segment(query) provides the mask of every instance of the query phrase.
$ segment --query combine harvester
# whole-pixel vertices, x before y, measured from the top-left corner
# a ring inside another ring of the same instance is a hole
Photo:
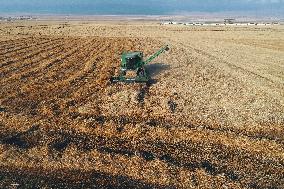
[[[122,54],[121,61],[120,71],[119,76],[113,76],[110,81],[114,83],[118,82],[135,83],[135,82],[140,83],[145,83],[149,82],[150,78],[145,67],[148,64],[161,54],[169,50],[169,48],[167,44],[166,46],[162,48],[157,52],[151,56],[145,61],[143,59],[143,52],[138,51],[132,52],[125,52]],[[135,71],[137,76],[133,77],[127,77],[127,72],[130,71]]]

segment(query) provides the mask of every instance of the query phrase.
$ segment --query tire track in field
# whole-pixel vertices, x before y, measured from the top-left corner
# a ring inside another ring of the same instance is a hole
[[[15,70],[19,68],[15,67],[15,63],[17,66],[17,62],[19,64],[21,60],[30,59],[37,55],[46,50],[52,50],[52,47],[48,47],[57,43],[58,43],[58,40],[53,40],[55,41],[49,41],[47,42],[34,47],[35,48],[31,50],[30,51],[29,53],[25,52],[21,53],[16,55],[17,58],[12,57],[14,56],[9,57],[9,59],[5,61],[2,62],[4,63],[0,65],[0,69],[4,69],[5,71],[5,66],[8,73]],[[12,69],[9,67],[6,66],[14,66],[14,69]],[[33,50],[35,49],[39,49],[37,50]],[[21,56],[22,55],[24,56]]]
[[[266,77],[249,70],[246,69],[241,66],[236,65],[225,60],[220,57],[218,57],[207,52],[203,50],[199,49],[198,49],[187,44],[172,40],[170,41],[174,41],[173,42],[180,45],[192,50],[201,55],[210,58],[208,59],[212,59],[217,60],[217,61],[227,65],[231,68],[235,69],[247,74],[252,75],[267,81],[270,83],[272,83],[280,86],[282,85],[278,85],[280,84]]]
[[[276,125],[270,124],[260,128],[251,129],[228,127],[229,128],[216,125],[211,125],[203,126],[208,129],[213,130],[220,130],[226,132],[234,132],[240,135],[243,135],[248,137],[255,138],[261,140],[263,139],[272,140],[282,144],[284,144],[283,140],[284,140],[282,133],[284,132],[283,127],[281,127],[281,123]],[[190,45],[185,44],[172,40],[175,43],[193,50],[194,51],[203,56],[215,59],[222,59],[218,57],[214,57],[214,55],[212,55],[199,49],[195,49],[195,48],[190,46]],[[186,127],[190,127],[190,124],[184,123],[183,125]],[[222,62],[226,63],[226,61],[224,60],[219,60]],[[179,120],[180,122],[184,122],[183,120]]]

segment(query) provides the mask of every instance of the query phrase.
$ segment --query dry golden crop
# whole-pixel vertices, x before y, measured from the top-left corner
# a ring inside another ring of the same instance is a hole
[[[31,21],[0,25],[1,30],[0,37],[0,162],[0,188],[6,188],[15,183],[23,187],[60,188],[106,188],[110,187],[123,188],[284,188],[284,85],[283,26],[241,28],[243,27],[205,27],[161,26],[154,23],[133,23],[129,25],[122,23],[35,22]],[[148,56],[167,43],[172,49],[147,66],[153,80],[152,85],[140,84],[111,84],[109,80],[111,76],[118,72],[121,52],[139,50]]]

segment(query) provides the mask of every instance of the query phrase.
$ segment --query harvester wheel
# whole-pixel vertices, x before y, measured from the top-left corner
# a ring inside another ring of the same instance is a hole
[[[123,76],[127,75],[126,74],[126,71],[120,71],[120,75]]]
[[[137,71],[137,76],[142,77],[146,76],[145,75],[145,70],[143,68],[139,68]]]

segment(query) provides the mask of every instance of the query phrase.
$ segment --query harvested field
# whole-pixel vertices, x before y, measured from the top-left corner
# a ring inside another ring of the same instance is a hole
[[[8,188],[15,183],[24,188],[199,188],[284,188],[284,34],[284,26],[256,27],[202,27],[162,26],[152,23],[47,22],[17,22],[0,25],[0,163],[0,188]],[[147,57],[165,44],[169,44],[171,50],[162,55],[147,67],[153,80],[151,84],[111,84],[109,80],[111,76],[117,73],[120,62],[120,54],[124,51],[143,51]]]

